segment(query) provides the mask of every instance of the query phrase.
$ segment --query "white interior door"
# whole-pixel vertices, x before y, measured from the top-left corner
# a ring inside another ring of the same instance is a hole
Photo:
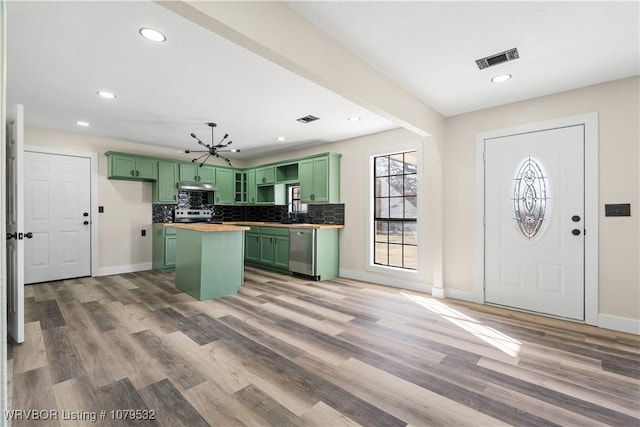
[[[91,162],[90,158],[26,151],[25,156],[25,229],[31,232],[34,237],[25,243],[25,283],[34,283],[87,276],[91,275],[91,232],[90,185]]]
[[[485,140],[485,302],[584,321],[584,125],[573,126],[495,138]]]
[[[6,136],[7,162],[6,173],[7,193],[6,210],[7,254],[7,331],[15,341],[21,344],[24,340],[24,265],[23,252],[24,248],[23,219],[23,176],[22,172],[23,162],[23,105],[17,105],[7,111],[6,124]]]

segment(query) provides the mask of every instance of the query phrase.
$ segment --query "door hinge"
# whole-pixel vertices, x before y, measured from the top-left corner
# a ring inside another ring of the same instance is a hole
[[[482,158],[484,163],[486,163],[486,151],[483,151],[483,153]]]

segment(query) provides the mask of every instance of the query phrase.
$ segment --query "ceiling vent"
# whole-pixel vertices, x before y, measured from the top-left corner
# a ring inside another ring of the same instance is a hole
[[[476,63],[481,70],[501,63],[520,58],[517,49],[518,48],[514,48],[497,54],[492,55],[476,60]]]
[[[297,119],[297,121],[301,122],[302,123],[309,123],[318,120],[319,118],[315,116],[311,115],[308,115]]]

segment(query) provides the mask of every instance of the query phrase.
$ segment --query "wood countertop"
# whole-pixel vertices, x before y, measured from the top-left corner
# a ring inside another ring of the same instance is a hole
[[[205,232],[220,232],[243,231],[247,231],[251,229],[247,226],[234,225],[230,224],[219,224],[197,223],[174,223],[171,225],[177,228],[190,230],[194,231]]]
[[[234,224],[248,226],[272,227],[283,228],[295,228],[318,229],[343,229],[345,226],[341,224],[309,224],[305,223],[301,224],[299,223],[285,224],[274,222],[262,222],[240,221],[235,222],[229,222],[224,224]]]
[[[253,226],[267,227],[290,228],[322,229],[342,229],[346,227],[341,224],[285,224],[274,222],[237,221],[233,222],[226,222],[222,224],[192,223],[153,223],[154,226],[169,226],[189,229],[193,229],[197,226],[211,227],[212,229],[205,230],[199,230],[202,231],[240,231],[240,228],[247,230]],[[214,229],[212,227],[236,227],[239,229]]]

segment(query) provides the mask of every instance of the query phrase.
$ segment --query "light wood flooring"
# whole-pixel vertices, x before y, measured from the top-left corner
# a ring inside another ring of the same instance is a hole
[[[21,410],[24,419],[30,410],[58,410],[57,420],[13,420],[13,426],[82,425],[234,426],[239,425],[291,426],[384,426],[595,425],[638,426],[640,422],[640,360],[639,337],[497,308],[432,298],[426,295],[344,279],[317,283],[247,268],[245,282],[238,295],[200,302],[173,288],[173,275],[147,272],[29,285],[26,290],[26,343],[9,347],[8,367],[12,376],[10,409]],[[126,409],[153,411],[156,421],[111,419]]]

